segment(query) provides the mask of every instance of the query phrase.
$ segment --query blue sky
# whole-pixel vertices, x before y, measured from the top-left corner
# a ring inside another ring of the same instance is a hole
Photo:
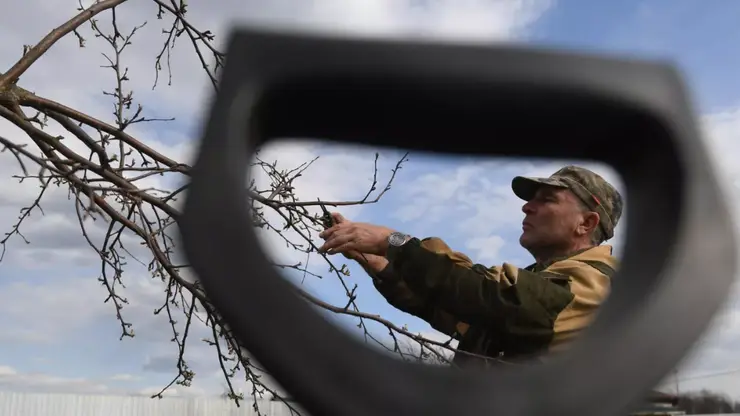
[[[307,3],[284,1],[228,0],[220,11],[212,10],[200,3],[190,6],[195,19],[222,29],[230,16],[283,24],[301,22],[324,27],[334,25],[380,32],[403,33],[408,26],[420,31],[452,33],[459,29],[478,39],[499,39],[576,49],[672,59],[685,73],[725,177],[734,179],[734,159],[740,152],[740,84],[740,56],[737,52],[739,3],[728,1],[697,2],[687,1],[508,1],[456,7],[458,14],[437,26],[422,24],[430,17],[386,1],[337,3],[330,0]],[[133,393],[164,387],[175,373],[174,357],[165,320],[150,315],[161,299],[161,286],[147,277],[146,270],[132,264],[127,271],[130,316],[138,336],[119,341],[120,328],[115,321],[111,304],[101,304],[106,294],[96,281],[101,269],[91,250],[85,247],[64,192],[56,192],[44,207],[48,215],[34,218],[24,229],[30,245],[17,238],[10,243],[8,256],[0,265],[0,316],[8,317],[0,325],[0,389]],[[444,158],[414,153],[398,174],[393,187],[377,204],[341,211],[352,219],[386,225],[418,236],[437,236],[481,263],[496,264],[504,261],[524,266],[532,260],[518,244],[521,204],[508,190],[514,175],[536,173],[546,176],[565,161],[542,162]],[[176,116],[177,122],[138,127],[136,136],[180,159],[188,159],[210,89],[189,49],[179,49],[171,86],[151,91],[155,42],[140,42],[129,55],[139,97],[152,116]],[[80,52],[71,38],[61,42],[20,82],[28,88],[108,120],[111,106],[99,93],[110,85],[110,75],[95,67],[101,62],[97,43]],[[371,175],[374,149],[336,148],[313,143],[295,143],[266,149],[267,157],[276,157],[282,167],[291,168],[313,156],[321,157],[296,184],[303,199],[354,199],[365,194]],[[706,343],[681,373],[686,377],[740,367],[732,348],[740,339],[735,296]],[[17,43],[32,43],[60,21],[50,17],[72,15],[76,3],[50,5],[40,0],[28,0],[54,12],[34,22],[34,27],[16,24],[30,11],[20,10],[0,18],[0,33],[16,44],[0,46],[0,67],[9,67],[17,57]],[[428,325],[386,305],[360,270],[352,265],[348,285],[358,284],[358,303],[363,311],[377,314],[415,331],[430,332]],[[32,201],[33,188],[10,179],[13,161],[0,153],[0,227],[9,231],[18,209]],[[177,394],[219,394],[221,384],[212,350],[194,345],[191,356],[197,375],[194,387]],[[327,277],[320,281],[308,277],[303,285],[329,302],[343,306],[346,301],[340,285],[315,255],[310,262]],[[713,377],[682,383],[688,388],[709,387],[740,397],[740,380],[730,377]],[[383,185],[401,153],[380,148],[379,181]],[[123,16],[131,22],[142,16],[151,20],[143,36],[160,36],[150,9],[130,7]],[[22,140],[20,133],[0,119],[0,134]],[[269,242],[273,257],[292,256],[289,252]],[[453,11],[448,3],[442,2],[431,11]],[[596,169],[609,177],[616,176],[605,166]],[[730,198],[740,197],[740,189],[729,188]],[[54,69],[61,65],[69,69],[60,74]],[[70,53],[81,58],[69,63]]]
[[[533,26],[533,42],[604,52],[626,53],[649,58],[666,58],[678,63],[690,82],[702,111],[712,111],[737,104],[737,93],[740,83],[735,74],[740,62],[735,41],[740,30],[735,23],[740,13],[740,3],[729,1],[717,1],[699,2],[687,0],[594,2],[584,1],[560,1]]]

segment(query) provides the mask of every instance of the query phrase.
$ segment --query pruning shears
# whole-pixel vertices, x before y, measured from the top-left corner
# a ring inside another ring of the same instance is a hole
[[[330,228],[335,225],[334,219],[333,218],[331,214],[327,209],[325,205],[317,198],[318,201],[323,213],[321,217],[319,217],[319,221],[321,222],[324,227],[324,229],[326,229]]]

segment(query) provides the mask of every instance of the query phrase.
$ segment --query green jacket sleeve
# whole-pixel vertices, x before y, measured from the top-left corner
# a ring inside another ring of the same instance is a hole
[[[435,329],[447,335],[458,338],[467,331],[468,325],[447,311],[441,308],[423,294],[413,291],[400,275],[394,271],[391,264],[385,270],[375,274],[368,272],[374,277],[373,282],[375,287],[382,296],[387,300],[389,304],[402,311],[408,313],[426,321]],[[469,267],[473,265],[472,261],[463,254],[452,251],[440,238],[426,238],[418,244],[431,252],[447,258],[452,262],[462,267]]]
[[[437,307],[426,298],[411,291],[407,285],[403,280],[392,277],[392,270],[384,270],[385,277],[373,280],[374,285],[378,291],[391,305],[404,312],[408,313],[426,321],[436,330],[446,335],[457,338],[461,331],[457,324],[462,324],[451,314]]]
[[[395,272],[411,290],[457,318],[471,325],[479,325],[505,332],[523,333],[544,331],[550,332],[559,313],[575,298],[569,289],[569,276],[545,272],[536,273],[505,264],[501,267],[486,268],[477,264],[469,268],[458,265],[448,257],[427,249],[415,238],[402,246],[391,248],[388,257]]]

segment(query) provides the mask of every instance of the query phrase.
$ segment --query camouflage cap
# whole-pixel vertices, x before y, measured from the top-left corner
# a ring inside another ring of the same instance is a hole
[[[566,166],[553,174],[548,178],[538,178],[517,176],[512,181],[512,189],[519,198],[528,201],[532,199],[539,188],[543,185],[569,189],[591,209],[600,214],[600,226],[604,234],[605,240],[613,237],[615,228],[622,214],[623,206],[623,200],[619,192],[601,176],[587,169],[576,166]]]

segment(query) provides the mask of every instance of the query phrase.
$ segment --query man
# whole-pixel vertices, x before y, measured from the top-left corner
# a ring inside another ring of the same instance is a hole
[[[326,241],[319,251],[331,254],[341,253],[361,264],[374,279],[374,285],[392,306],[427,321],[436,329],[459,340],[458,351],[453,362],[459,365],[474,363],[482,356],[504,361],[520,361],[541,358],[561,350],[592,321],[599,307],[608,296],[611,278],[617,265],[611,246],[600,244],[612,237],[622,213],[623,201],[618,191],[600,176],[590,170],[568,165],[547,178],[515,177],[512,182],[513,193],[525,201],[520,243],[535,258],[535,263],[523,269],[508,263],[491,267],[475,264],[464,254],[452,251],[442,240],[435,238],[418,239],[381,226],[351,222],[334,212],[335,225],[319,235]]]

